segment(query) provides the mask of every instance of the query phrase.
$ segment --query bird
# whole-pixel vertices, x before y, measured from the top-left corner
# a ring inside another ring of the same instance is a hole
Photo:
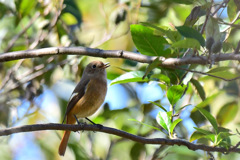
[[[104,102],[107,91],[107,77],[106,68],[110,67],[109,63],[104,63],[101,61],[93,61],[86,66],[83,72],[82,77],[80,81],[77,85],[72,93],[72,94],[68,103],[66,111],[63,120],[63,124],[66,118],[66,124],[74,124],[78,122],[77,118],[85,118],[92,122],[86,117],[90,116],[96,112],[102,104]],[[66,130],[60,143],[58,152],[60,156],[64,156],[71,131]]]

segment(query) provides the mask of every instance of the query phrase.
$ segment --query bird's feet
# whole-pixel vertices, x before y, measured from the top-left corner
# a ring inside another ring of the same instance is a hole
[[[84,128],[86,124],[86,122],[82,123],[79,122],[75,114],[74,116],[76,120],[78,125],[81,127],[82,131],[83,132],[84,132]],[[77,132],[79,132],[78,130]]]
[[[86,119],[94,125],[98,127],[100,131],[103,127],[103,125],[99,124],[97,124],[92,121],[86,117],[84,118]],[[95,132],[95,131],[94,130],[94,132]]]

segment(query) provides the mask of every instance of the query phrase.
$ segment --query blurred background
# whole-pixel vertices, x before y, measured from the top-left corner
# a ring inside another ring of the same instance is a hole
[[[109,85],[114,79],[130,71],[145,71],[148,65],[129,60],[108,58],[106,59],[83,56],[67,55],[47,56],[31,59],[24,59],[0,63],[0,126],[4,128],[31,124],[54,123],[61,123],[70,96],[77,83],[80,81],[83,70],[88,63],[94,60],[100,60],[106,62],[110,62],[111,66],[107,69],[108,83],[108,92],[104,104],[93,116],[89,117],[94,122],[138,135],[151,138],[168,138],[165,134],[143,124],[144,123],[162,129],[156,121],[156,117],[161,108],[148,101],[153,101],[159,103],[169,112],[170,104],[166,96],[166,84],[158,81],[128,83]],[[108,50],[124,50],[138,53],[131,36],[130,25],[142,22],[148,22],[167,27],[174,31],[174,26],[182,26],[195,5],[208,6],[209,2],[204,0],[184,1],[172,0],[65,0],[2,0],[0,4],[0,53],[13,51],[53,47],[83,46]],[[123,159],[183,159],[207,159],[207,154],[202,151],[192,151],[180,146],[143,145],[120,137],[97,132],[89,132],[71,133],[68,147],[64,157],[60,157],[57,152],[63,131],[41,131],[15,134],[0,138],[0,159],[28,160],[57,159],[110,159],[114,160]],[[237,81],[227,83],[207,76],[194,75],[197,81],[202,85],[209,100],[206,105],[213,115],[216,116],[221,107],[239,97],[239,85]],[[179,116],[182,120],[176,128],[177,137],[188,140],[195,130],[193,127],[200,126],[207,123],[204,118],[199,116],[193,108],[203,100],[195,91],[194,86],[189,85],[184,97],[176,105],[176,109],[188,105]],[[223,125],[236,133],[236,128],[239,128],[238,102],[231,110],[232,118]],[[236,38],[240,36],[237,29],[232,31],[226,46],[230,48],[225,51],[231,51],[237,44]],[[227,8],[222,8],[218,14],[223,20],[230,21]],[[220,155],[220,159],[240,159],[239,154]],[[204,15],[198,19],[197,25],[201,26],[204,21]],[[239,135],[231,139],[233,145],[239,141]],[[153,73],[160,73],[162,69],[155,69]],[[228,62],[223,62],[227,65],[237,66]],[[201,143],[210,144],[207,140]],[[217,4],[223,1],[213,1]],[[213,153],[215,157],[219,153]]]

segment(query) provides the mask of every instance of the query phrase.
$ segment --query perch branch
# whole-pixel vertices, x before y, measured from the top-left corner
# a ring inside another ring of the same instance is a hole
[[[131,140],[141,143],[146,144],[167,145],[172,145],[170,146],[176,145],[181,146],[185,146],[189,149],[194,151],[197,150],[201,150],[211,152],[218,152],[225,153],[236,152],[240,153],[240,149],[235,146],[231,147],[228,149],[221,147],[213,147],[201,144],[196,144],[188,142],[184,140],[178,139],[153,138],[147,138],[131,134],[121,130],[119,130],[112,128],[103,126],[101,130],[99,127],[95,125],[88,125],[84,123],[81,125],[58,124],[54,123],[50,123],[48,124],[42,124],[26,125],[17,127],[13,127],[0,130],[0,136],[7,136],[16,133],[28,132],[46,130],[68,130],[75,131],[75,132],[80,130],[91,131],[96,131],[110,134],[122,137]]]
[[[90,56],[94,57],[111,58],[122,58],[131,60],[143,63],[149,63],[153,62],[156,58],[155,56],[148,56],[132,52],[120,50],[108,50],[96,49],[84,47],[50,47],[52,48],[48,48],[29,50],[11,52],[0,54],[0,62],[3,62],[15,60],[27,58],[33,58],[45,56],[56,55],[73,55]],[[209,63],[208,61],[208,57],[206,56],[195,56],[195,57],[173,58],[172,58],[159,57],[160,62],[161,60],[162,62],[161,66],[166,67],[171,67],[184,65],[189,64],[198,64],[205,65]],[[224,53],[226,54],[217,54],[211,55],[211,59],[213,59],[215,63],[216,62],[224,61],[229,60],[233,60],[240,61],[240,54],[228,53]]]

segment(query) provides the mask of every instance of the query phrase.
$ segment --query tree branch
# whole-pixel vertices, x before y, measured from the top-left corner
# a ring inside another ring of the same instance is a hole
[[[156,58],[156,56],[148,56],[132,52],[120,50],[108,50],[96,49],[84,47],[51,47],[49,48],[37,49],[11,52],[0,54],[0,62],[3,62],[15,60],[27,58],[33,58],[45,56],[56,55],[76,55],[97,57],[108,58],[122,58],[140,62],[143,63],[149,63],[153,62]],[[204,65],[209,64],[207,56],[197,56],[193,57],[175,58],[171,58],[159,57],[159,58],[162,62],[161,66],[170,67],[179,66],[189,64],[199,64]],[[224,53],[226,54],[217,54],[211,55],[211,59],[215,62],[217,62],[229,60],[235,60],[240,61],[240,54],[228,53]]]
[[[174,145],[182,146],[186,146],[189,149],[194,151],[197,150],[201,150],[211,152],[218,152],[225,153],[236,152],[240,153],[240,148],[235,147],[231,147],[228,149],[221,147],[213,147],[205,145],[191,143],[184,140],[179,139],[175,139],[155,138],[147,138],[139,136],[134,135],[121,130],[113,129],[115,128],[105,127],[103,126],[100,130],[99,127],[95,125],[88,125],[84,123],[80,125],[59,124],[54,123],[50,123],[48,124],[40,124],[28,125],[3,129],[0,130],[0,136],[5,136],[17,133],[46,130],[68,130],[75,131],[75,132],[80,130],[91,131],[96,131],[100,132],[107,133],[118,136],[135,141],[140,143],[147,144],[169,145],[173,146]]]

